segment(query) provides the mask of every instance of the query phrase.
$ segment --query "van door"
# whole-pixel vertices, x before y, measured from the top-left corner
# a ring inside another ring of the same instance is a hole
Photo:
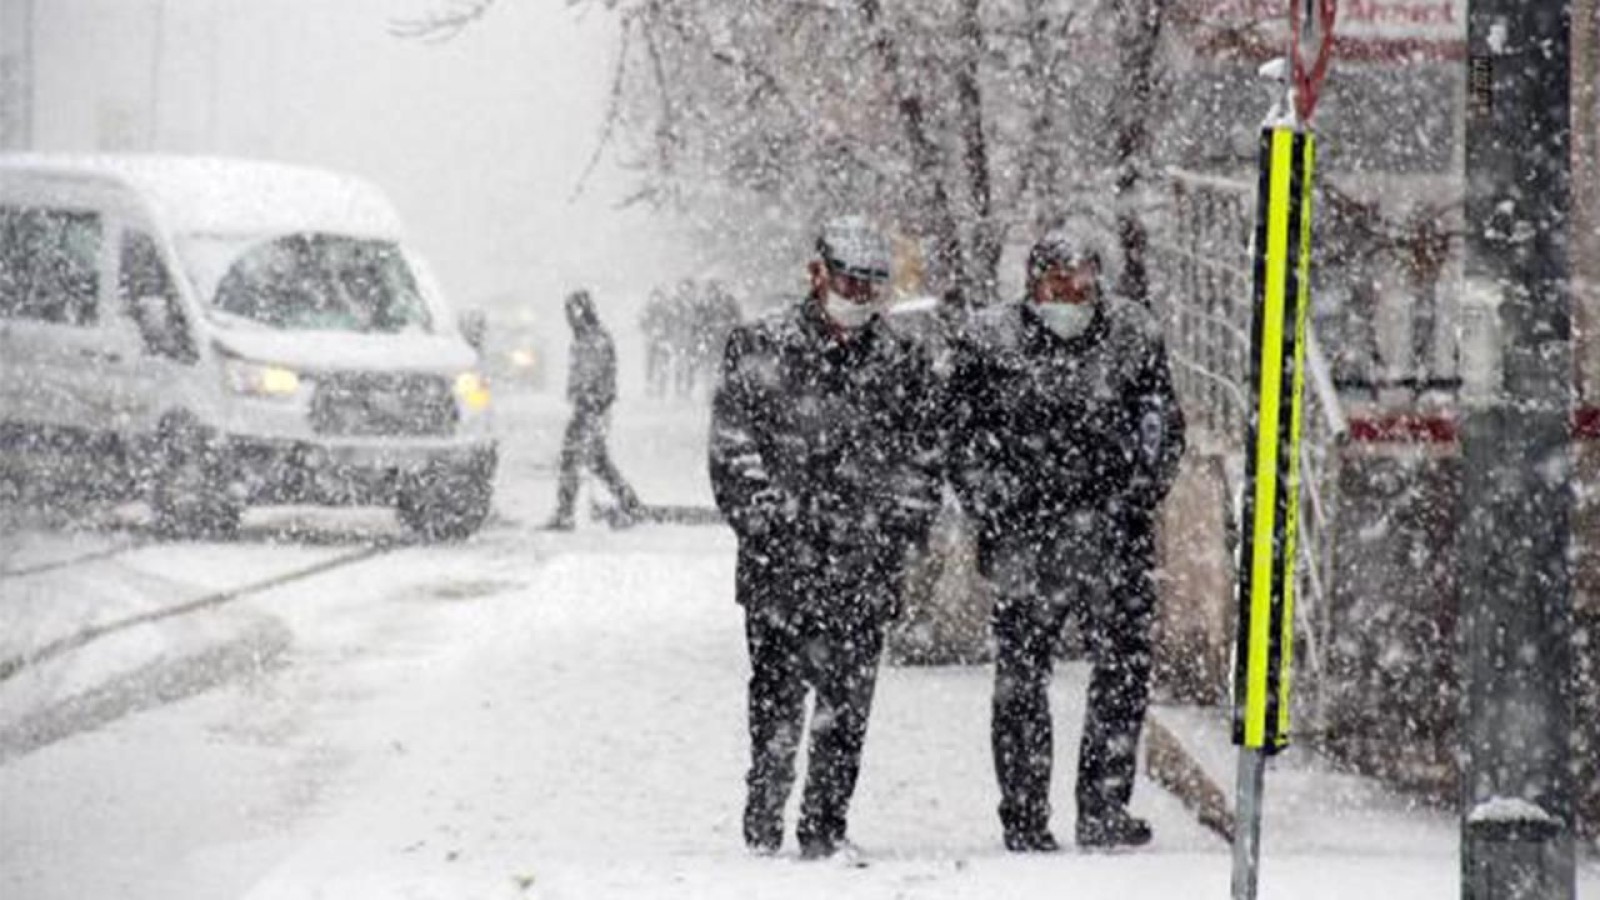
[[[115,345],[125,347],[114,399],[129,432],[152,432],[163,412],[190,400],[187,381],[198,358],[193,328],[184,310],[175,275],[152,230],[137,223],[125,223],[119,234],[116,314],[111,317]]]
[[[20,431],[49,441],[82,439],[102,433],[113,423],[116,409],[102,383],[109,367],[121,361],[120,350],[106,346],[102,324],[107,311],[112,258],[103,214],[97,209],[7,203],[0,204],[0,405],[0,419],[8,423],[7,431]]]

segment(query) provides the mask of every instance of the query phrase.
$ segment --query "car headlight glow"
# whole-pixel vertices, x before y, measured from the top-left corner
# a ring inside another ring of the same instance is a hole
[[[486,380],[477,373],[468,371],[457,376],[454,387],[456,396],[469,411],[478,412],[486,410],[491,402],[491,395]]]
[[[299,392],[301,380],[296,371],[280,366],[256,363],[235,359],[225,361],[225,370],[228,384],[235,392],[248,395],[279,398],[293,396]]]

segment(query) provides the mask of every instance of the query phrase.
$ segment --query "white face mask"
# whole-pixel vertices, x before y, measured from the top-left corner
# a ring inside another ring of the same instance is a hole
[[[854,331],[865,327],[871,319],[882,310],[881,300],[862,304],[853,302],[830,291],[823,298],[823,308],[830,319],[839,327],[847,331]]]
[[[1064,339],[1071,339],[1084,333],[1093,320],[1096,306],[1092,303],[1058,303],[1035,304],[1035,309],[1046,326],[1058,336]]]

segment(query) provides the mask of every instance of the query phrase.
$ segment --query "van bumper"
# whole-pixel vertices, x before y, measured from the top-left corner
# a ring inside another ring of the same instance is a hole
[[[406,441],[303,441],[234,436],[227,439],[226,446],[236,483],[242,488],[247,504],[303,503],[321,505],[390,505],[406,485],[437,471],[466,472],[492,480],[497,463],[497,444],[492,440],[447,439]]]

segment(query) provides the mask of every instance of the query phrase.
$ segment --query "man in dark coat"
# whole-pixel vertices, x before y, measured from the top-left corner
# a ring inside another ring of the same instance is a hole
[[[1035,246],[1028,260],[1028,300],[979,313],[957,350],[951,384],[951,483],[978,527],[979,566],[998,591],[992,626],[998,644],[991,735],[1005,844],[1013,852],[1048,852],[1059,848],[1049,828],[1053,741],[1047,690],[1053,667],[1052,650],[1070,614],[1084,626],[1093,663],[1077,780],[1077,844],[1092,847],[1146,844],[1150,827],[1127,812],[1135,771],[1135,751],[1147,705],[1154,607],[1155,519],[1184,449],[1184,419],[1173,389],[1158,325],[1147,310],[1101,291],[1101,262],[1092,230],[1055,230]]]
[[[806,776],[797,834],[803,858],[819,858],[846,848],[846,814],[858,774],[885,624],[897,612],[899,584],[906,551],[925,532],[937,507],[940,473],[931,427],[937,414],[929,365],[920,350],[890,329],[879,313],[890,266],[888,242],[861,218],[847,217],[825,225],[810,269],[811,293],[797,305],[730,332],[714,399],[709,464],[716,502],[740,538],[735,593],[744,610],[751,669],[748,696],[751,753],[743,836],[753,852],[776,853],[783,839],[783,810],[793,782],[808,689],[815,693]]]
[[[587,291],[579,290],[566,297],[565,312],[574,337],[570,352],[567,395],[573,411],[564,436],[560,461],[560,477],[556,510],[546,527],[555,530],[571,530],[574,525],[574,506],[579,486],[580,468],[587,466],[606,483],[618,504],[620,521],[630,521],[640,513],[640,502],[611,459],[606,444],[611,407],[616,397],[616,356],[613,341],[601,323],[592,298]]]

